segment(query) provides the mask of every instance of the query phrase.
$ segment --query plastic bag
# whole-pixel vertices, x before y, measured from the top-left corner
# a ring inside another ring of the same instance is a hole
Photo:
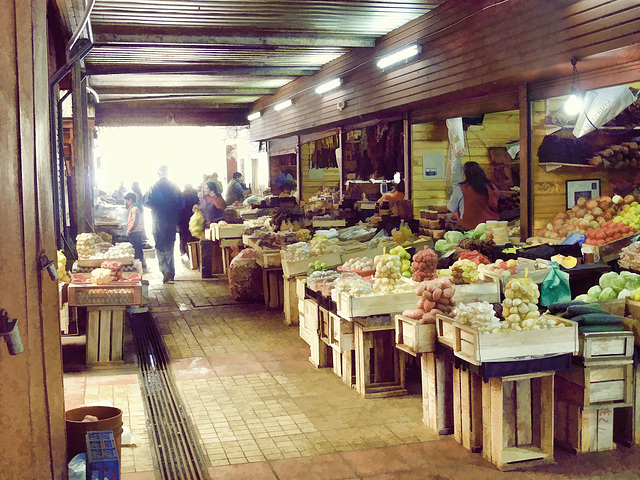
[[[542,283],[541,287],[540,302],[543,307],[558,302],[569,301],[572,299],[568,273],[561,271],[557,263],[551,262],[552,269]]]
[[[577,139],[594,130],[595,128],[599,128],[614,118],[631,104],[635,102],[635,96],[625,84],[619,86],[609,87],[585,92],[583,98],[583,108],[579,115],[572,133]]]
[[[257,301],[263,299],[263,291],[262,276],[260,272],[260,268],[257,263],[255,250],[251,248],[246,248],[239,253],[230,263],[228,275],[230,291],[235,300]]]
[[[68,465],[68,472],[69,480],[86,480],[86,453],[80,453],[72,458]]]
[[[446,123],[448,130],[449,146],[448,155],[448,159],[445,170],[445,185],[450,186],[456,185],[464,180],[462,168],[462,158],[465,154],[464,131],[463,123],[461,117],[451,119],[447,119]]]

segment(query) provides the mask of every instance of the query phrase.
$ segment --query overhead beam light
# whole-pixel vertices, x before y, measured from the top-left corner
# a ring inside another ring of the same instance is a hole
[[[282,102],[275,105],[274,108],[275,111],[280,111],[291,106],[292,104],[292,100],[290,99],[287,100]]]
[[[257,119],[261,117],[261,112],[259,111],[257,111],[253,113],[249,115],[248,115],[247,119],[250,121],[256,120]]]
[[[377,62],[377,66],[382,69],[408,59],[415,56],[420,53],[420,46],[415,44],[397,51],[389,55],[382,58]]]
[[[341,86],[342,82],[342,78],[335,78],[318,86],[315,90],[316,95],[317,94],[322,94],[332,90]]]

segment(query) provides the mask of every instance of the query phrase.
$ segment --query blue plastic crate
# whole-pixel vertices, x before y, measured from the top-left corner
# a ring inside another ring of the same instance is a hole
[[[106,431],[89,431],[86,434],[87,480],[119,480],[120,467],[118,454],[112,430]]]

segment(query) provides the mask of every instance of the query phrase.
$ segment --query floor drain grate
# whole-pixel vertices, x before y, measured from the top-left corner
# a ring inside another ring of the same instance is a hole
[[[157,471],[161,472],[163,480],[209,480],[205,457],[202,452],[194,429],[183,405],[174,393],[176,388],[167,369],[168,359],[160,334],[150,314],[144,313],[130,316],[142,379],[142,391],[146,406],[152,447],[157,465]]]

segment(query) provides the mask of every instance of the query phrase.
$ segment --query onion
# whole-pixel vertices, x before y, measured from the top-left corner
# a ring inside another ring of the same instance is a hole
[[[586,202],[586,206],[588,210],[593,210],[593,209],[598,207],[598,203],[597,200],[593,199],[591,199]]]

